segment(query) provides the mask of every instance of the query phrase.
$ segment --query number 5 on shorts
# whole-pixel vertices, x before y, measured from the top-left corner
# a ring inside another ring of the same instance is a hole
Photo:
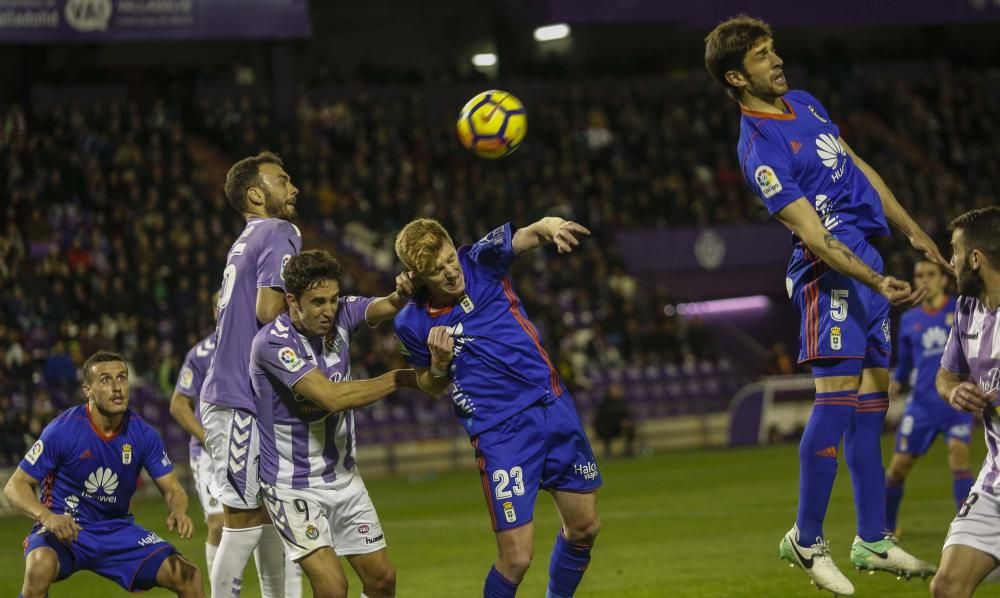
[[[497,500],[503,500],[509,498],[513,495],[520,496],[524,494],[524,489],[522,469],[520,466],[515,466],[508,472],[504,470],[494,470],[492,477],[493,481],[497,483],[495,489],[495,493]],[[510,490],[507,489],[513,479],[514,483]]]
[[[848,304],[846,300],[849,295],[849,291],[845,289],[832,289],[830,296],[830,308],[832,321],[842,322],[847,319],[848,311]]]

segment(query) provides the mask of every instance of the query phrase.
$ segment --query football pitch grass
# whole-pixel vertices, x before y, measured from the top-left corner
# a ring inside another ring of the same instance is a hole
[[[773,447],[732,450],[691,450],[601,462],[604,485],[599,498],[602,528],[591,565],[576,596],[618,598],[687,597],[776,597],[821,596],[802,572],[777,559],[777,543],[794,522],[797,482],[797,446],[790,444]],[[474,598],[481,595],[482,581],[496,554],[477,470],[469,470],[416,480],[399,478],[367,481],[386,532],[390,556],[398,570],[398,596],[413,598]],[[939,441],[928,455],[920,460],[908,480],[901,516],[903,546],[920,557],[936,563],[954,508],[944,446]],[[860,574],[849,567],[848,554],[855,532],[853,503],[847,467],[841,462],[825,529],[835,560],[855,585],[857,597],[929,596],[927,581],[898,581],[889,574]],[[535,509],[535,558],[518,595],[539,598],[545,594],[549,553],[559,522],[550,498],[542,494]],[[0,596],[17,596],[23,572],[21,542],[28,525],[24,518],[0,517]],[[162,503],[148,501],[134,505],[138,521],[171,541],[204,568],[203,525],[195,539],[177,542],[165,529]],[[111,582],[90,573],[80,573],[53,587],[52,598],[102,598],[127,594]],[[243,596],[259,596],[256,574],[248,569]],[[984,453],[980,434],[974,434],[972,464],[977,470]],[[351,596],[356,597],[362,588],[350,570]],[[161,589],[144,594],[153,597],[173,595]],[[983,595],[1000,594],[996,587],[979,591]],[[200,516],[196,502],[189,511]],[[883,450],[891,450],[886,436]]]

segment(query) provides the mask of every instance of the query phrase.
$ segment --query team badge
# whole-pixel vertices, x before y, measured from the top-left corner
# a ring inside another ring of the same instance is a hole
[[[286,254],[282,257],[280,270],[279,275],[282,281],[286,280],[284,279],[284,271],[286,266],[290,260],[291,256],[292,255]]]
[[[180,386],[185,389],[190,389],[192,385],[193,381],[193,374],[192,370],[188,367],[184,367],[181,371],[180,378]]]
[[[831,328],[830,339],[831,349],[836,350],[840,350],[842,346],[842,335],[840,327],[835,326]]]
[[[303,360],[299,358],[293,349],[289,347],[282,347],[278,352],[279,360],[286,369],[291,372],[295,372],[302,368],[304,364]]]
[[[474,309],[474,305],[471,299],[467,294],[463,294],[462,298],[461,298],[459,303],[461,307],[466,313],[470,313]]]
[[[364,535],[368,534],[370,530],[370,526],[367,524],[362,524],[358,526],[358,533]]]
[[[946,317],[946,324],[949,328],[953,326],[954,320],[954,313],[948,313]]]
[[[310,524],[306,528],[305,534],[308,539],[312,540],[316,540],[319,535],[319,530],[314,526]]]
[[[126,443],[122,445],[122,463],[126,465],[130,464],[132,461],[132,447],[130,443]]]
[[[25,460],[29,462],[33,466],[42,454],[44,450],[44,446],[43,441],[39,439],[29,450],[25,456]]]
[[[773,169],[769,166],[765,165],[761,165],[754,171],[754,178],[764,198],[769,198],[775,195],[783,189],[782,185]]]
[[[514,523],[516,520],[516,513],[513,505],[511,501],[505,501],[502,505],[506,521],[509,523]]]

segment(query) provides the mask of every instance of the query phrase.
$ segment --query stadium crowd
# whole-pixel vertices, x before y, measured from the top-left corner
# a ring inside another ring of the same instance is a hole
[[[388,293],[396,264],[392,256],[393,234],[412,217],[423,214],[441,219],[459,244],[475,240],[507,219],[522,224],[547,212],[577,219],[595,233],[580,250],[548,268],[544,252],[527,259],[514,270],[519,292],[570,385],[586,386],[588,368],[711,361],[723,355],[699,320],[665,317],[661,308],[672,300],[670,288],[646,286],[628,274],[613,244],[615,229],[760,221],[768,217],[744,183],[734,150],[739,113],[701,73],[653,80],[528,84],[520,95],[531,108],[529,140],[514,158],[492,163],[462,153],[453,136],[454,104],[414,87],[347,93],[316,92],[301,97],[288,124],[278,123],[267,101],[244,96],[200,101],[183,107],[162,100],[145,106],[123,101],[0,110],[0,176],[4,197],[0,253],[0,465],[13,463],[51,415],[76,400],[70,395],[83,357],[100,348],[119,350],[129,358],[136,380],[166,400],[184,351],[212,328],[211,302],[229,246],[243,225],[222,197],[221,184],[193,155],[196,147],[231,160],[268,148],[280,154],[300,191],[299,223],[309,239],[333,248],[349,268],[343,288],[363,295]],[[940,244],[950,215],[994,202],[991,183],[999,178],[997,161],[985,158],[1000,153],[1000,73],[899,68],[892,79],[862,66],[850,75],[853,84],[802,76],[801,84],[823,100],[852,147],[875,167]],[[398,363],[390,329],[359,337],[355,377],[376,374]],[[907,277],[915,255],[898,236],[883,246],[891,274]]]

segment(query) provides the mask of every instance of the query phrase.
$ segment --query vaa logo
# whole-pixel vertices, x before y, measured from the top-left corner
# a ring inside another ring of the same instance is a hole
[[[831,169],[836,168],[841,156],[846,156],[846,152],[839,143],[837,139],[830,134],[824,133],[819,136],[816,140],[817,152],[824,165]]]
[[[94,472],[92,472],[85,482],[86,491],[90,494],[95,494],[98,490],[102,490],[106,494],[113,494],[118,486],[118,477],[110,468],[100,467]]]
[[[65,15],[67,24],[76,31],[87,32],[105,30],[111,17],[113,8],[111,0],[69,0],[65,6]]]

